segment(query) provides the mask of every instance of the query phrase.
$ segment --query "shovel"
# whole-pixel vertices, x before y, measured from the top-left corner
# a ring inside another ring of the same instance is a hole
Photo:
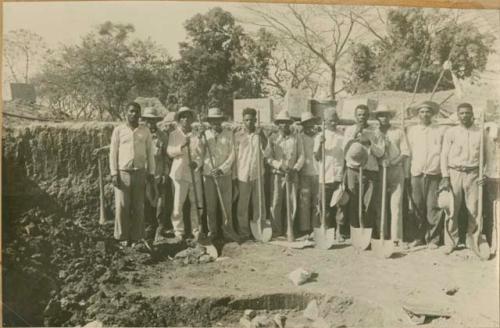
[[[475,232],[471,234],[467,233],[467,243],[469,247],[481,260],[488,260],[490,257],[490,248],[488,244],[485,236],[482,232],[483,226],[483,187],[481,184],[478,188],[478,211],[476,219],[477,223],[477,228]],[[481,133],[480,140],[480,148],[479,171],[479,180],[482,180],[484,175],[483,173],[484,159],[484,111],[480,116],[480,129]]]
[[[218,252],[216,248],[209,239],[199,234],[197,242],[204,246],[205,246],[207,254],[208,254],[214,258],[218,258]],[[201,224],[200,216],[200,208],[198,208],[198,195],[196,185],[195,175],[194,168],[190,167],[190,171],[193,187],[193,193],[196,204],[191,204],[191,206],[196,206],[197,210],[196,212],[198,223]],[[192,158],[191,153],[190,142],[187,143],[187,148],[189,163],[190,164],[192,163]]]
[[[257,167],[258,201],[258,205],[259,211],[257,219],[253,220],[250,220],[250,227],[252,234],[256,240],[263,242],[269,242],[272,237],[272,229],[271,222],[265,218],[266,214],[263,208],[262,203],[263,190],[262,185],[262,179],[261,156],[261,147],[260,130],[257,135],[258,139],[257,160]],[[261,126],[260,125],[260,113],[261,112],[257,111],[257,127]]]
[[[100,195],[99,193],[100,209],[99,224],[104,225],[106,222],[105,209],[104,200],[105,202],[104,195],[104,189],[102,162],[100,155],[97,155],[98,165],[99,185],[99,189]]]
[[[382,167],[382,195],[381,214],[380,235],[379,240],[372,239],[371,246],[376,255],[382,258],[390,258],[392,255],[394,246],[392,240],[387,241],[384,239],[384,235],[386,216],[386,203],[387,181],[387,166],[384,160]]]
[[[287,222],[287,240],[288,242],[292,242],[295,240],[294,235],[293,229],[293,225],[291,213],[290,198],[289,176],[289,173],[285,173],[285,180],[286,198],[286,202]]]
[[[325,123],[323,119],[322,128],[323,141],[322,146],[322,161],[321,165],[322,180],[322,184],[320,184],[321,204],[321,217],[320,215],[321,222],[321,226],[318,228],[314,228],[314,239],[316,243],[316,246],[320,249],[326,250],[332,247],[335,237],[335,229],[326,229],[325,218],[326,209],[325,182],[325,154]]]
[[[499,219],[500,211],[500,202],[496,200],[493,203],[493,214],[492,221],[493,219],[492,226],[491,245],[490,249],[490,253],[493,257],[496,254],[498,246],[498,233],[497,220]]]
[[[351,226],[351,234],[353,246],[361,250],[367,250],[370,244],[371,239],[372,229],[370,228],[364,228],[363,221],[363,195],[364,191],[363,184],[363,169],[361,165],[359,168],[359,195],[358,202],[359,224],[359,228],[355,228]]]

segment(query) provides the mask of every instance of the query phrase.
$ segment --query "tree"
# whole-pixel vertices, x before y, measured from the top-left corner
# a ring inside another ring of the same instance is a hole
[[[355,93],[360,90],[375,89],[384,89],[423,92],[429,92],[433,90],[442,72],[442,66],[445,61],[450,60],[452,64],[451,70],[459,79],[476,78],[478,73],[485,69],[488,56],[492,51],[494,37],[488,33],[482,33],[470,22],[460,23],[457,17],[434,10],[428,11],[421,9],[394,9],[387,12],[385,35],[370,27],[376,33],[375,40],[369,44],[358,44],[353,47],[351,78],[346,81],[351,93]],[[436,90],[446,90],[454,87],[450,72],[445,73]],[[371,49],[371,54],[367,55],[366,51],[358,51],[362,49]],[[415,91],[417,79],[419,82]]]
[[[29,83],[32,65],[47,51],[47,47],[42,37],[36,33],[25,29],[20,29],[7,32],[4,38],[4,50],[3,54],[4,64],[9,72],[11,81]]]
[[[219,8],[213,8],[204,15],[198,14],[186,21],[184,25],[187,33],[187,40],[180,43],[180,58],[175,64],[172,75],[175,86],[174,90],[167,95],[167,105],[174,110],[183,104],[199,110],[204,110],[212,106],[218,106],[229,113],[232,108],[232,99],[237,98],[249,98],[260,97],[264,95],[263,82],[267,74],[268,66],[271,53],[265,42],[256,41],[243,31],[242,27],[236,24],[232,14]]]
[[[47,60],[40,75],[37,79],[40,92],[49,102],[54,109],[64,112],[75,118],[98,118],[103,119],[105,115],[112,119],[121,119],[125,104],[139,95],[144,96],[151,96],[157,94],[164,86],[163,75],[170,65],[170,60],[163,49],[150,40],[130,40],[130,34],[134,32],[134,27],[129,24],[115,24],[111,22],[106,22],[84,37],[79,45],[65,46]]]
[[[329,94],[330,98],[335,99],[336,95],[344,88],[337,88],[338,69],[338,65],[341,60],[348,52],[348,45],[355,23],[354,15],[351,8],[335,6],[309,6],[288,4],[277,10],[261,9],[254,7],[247,7],[247,10],[259,18],[259,20],[252,23],[259,26],[273,30],[279,37],[291,42],[300,47],[306,50],[316,57],[328,68],[329,73]]]

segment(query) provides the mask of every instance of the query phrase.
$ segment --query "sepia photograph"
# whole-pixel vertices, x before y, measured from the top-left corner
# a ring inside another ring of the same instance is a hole
[[[2,3],[2,199],[1,250],[2,327],[213,327],[276,328],[421,327],[437,328],[500,327],[499,223],[500,211],[500,2],[468,3],[467,8],[447,7],[440,1],[387,6],[383,4],[288,3],[192,1],[18,1]]]

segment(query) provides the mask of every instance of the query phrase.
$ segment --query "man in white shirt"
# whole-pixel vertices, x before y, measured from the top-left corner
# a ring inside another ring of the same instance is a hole
[[[412,247],[428,244],[429,247],[434,249],[438,247],[440,236],[442,232],[440,224],[442,213],[437,204],[438,193],[438,189],[441,178],[440,156],[442,147],[443,129],[432,123],[432,117],[437,114],[439,107],[437,103],[430,101],[424,101],[415,107],[420,123],[409,128],[407,135],[411,156],[410,168],[411,180],[411,197],[415,206],[416,226],[413,234],[414,240],[409,246]]]
[[[146,127],[139,125],[139,120],[141,113],[141,109],[138,103],[133,102],[127,105],[126,117],[127,122],[116,127],[112,134],[110,148],[110,170],[115,192],[115,215],[114,238],[128,244],[142,240],[145,236],[144,213],[144,206],[146,179],[152,182],[155,171],[155,163],[152,148],[152,138],[150,132]]]
[[[223,216],[222,223],[222,230],[226,238],[234,240],[235,234],[232,222],[232,166],[235,158],[234,147],[233,134],[231,130],[223,129],[221,125],[224,119],[224,115],[221,109],[217,108],[209,108],[208,113],[207,120],[210,125],[210,129],[203,131],[205,137],[201,136],[201,157],[203,160],[203,176],[205,197],[209,232],[209,238],[214,239],[219,237],[219,231],[217,223],[217,208],[220,207],[220,201],[217,189],[215,183],[216,178],[221,193],[222,201],[227,217]]]
[[[478,126],[474,125],[474,117],[472,105],[468,103],[463,103],[457,106],[457,114],[460,124],[447,130],[444,136],[441,157],[442,184],[440,189],[448,190],[452,191],[454,198],[454,214],[449,223],[448,227],[449,234],[445,232],[445,238],[446,254],[453,252],[458,243],[459,232],[458,231],[458,219],[463,202],[465,201],[466,212],[467,216],[467,233],[472,234],[477,228],[478,201],[479,177],[480,141],[483,132]]]
[[[187,107],[181,107],[176,114],[177,128],[170,133],[167,149],[168,155],[173,159],[170,174],[174,187],[174,204],[171,218],[176,238],[181,239],[185,237],[185,232],[183,218],[183,206],[187,196],[191,204],[190,211],[190,216],[192,232],[196,240],[201,233],[200,222],[200,209],[202,208],[201,177],[197,168],[201,167],[201,162],[199,148],[199,138],[193,134],[191,125],[194,120],[194,112]],[[194,184],[191,174],[191,168],[194,172],[195,179]],[[196,187],[198,205],[196,204],[195,197],[195,189]],[[188,149],[190,149],[190,153],[192,161],[189,161]]]
[[[265,149],[267,144],[267,139],[261,130],[256,129],[256,119],[257,113],[255,109],[251,108],[245,108],[242,113],[244,126],[244,129],[235,133],[235,141],[236,163],[235,167],[239,194],[237,208],[237,212],[239,233],[242,240],[246,240],[250,237],[249,220],[249,205],[251,200],[252,214],[252,220],[263,219],[258,217],[260,212],[266,216],[266,209],[264,193],[264,158],[263,149]],[[261,209],[259,208],[258,185],[258,164],[257,157],[259,150],[261,153],[260,172],[261,176],[262,190],[260,202]]]
[[[330,201],[334,192],[339,188],[343,182],[344,170],[344,155],[343,148],[344,138],[342,134],[337,128],[339,120],[337,113],[333,108],[325,111],[324,115],[325,125],[325,135],[324,139],[322,133],[318,133],[315,139],[313,148],[315,160],[318,162],[319,180],[319,184],[325,183],[325,194],[326,208],[325,219],[327,227],[336,227],[337,241],[343,241],[349,236],[349,228],[346,224],[345,220],[344,209],[338,204],[335,206],[330,206]],[[325,174],[324,181],[322,176],[321,163],[323,154],[321,149],[322,143],[325,143]]]
[[[383,156],[385,148],[384,138],[380,138],[376,128],[368,124],[369,112],[369,107],[361,103],[355,109],[356,124],[347,128],[344,134],[344,153],[346,157],[347,175],[347,185],[349,192],[349,196],[348,211],[350,219],[350,225],[355,228],[359,228],[359,211],[358,207],[359,195],[359,168],[361,164],[363,168],[364,204],[364,209],[363,222],[365,227],[378,227],[380,223],[380,200],[378,166],[378,158]],[[349,152],[350,147],[356,143],[360,144],[363,150],[368,154],[366,163],[354,161]],[[374,236],[379,236],[377,230],[373,229]]]

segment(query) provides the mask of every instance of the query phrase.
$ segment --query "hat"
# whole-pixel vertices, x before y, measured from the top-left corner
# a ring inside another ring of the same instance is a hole
[[[388,107],[387,105],[383,104],[378,106],[377,106],[376,110],[371,113],[374,118],[376,118],[381,114],[388,114],[391,118],[395,116],[395,112]]]
[[[421,108],[430,108],[434,116],[435,115],[438,113],[439,108],[439,104],[435,103],[437,102],[429,101],[423,101],[412,108],[413,110],[413,114],[416,115]]]
[[[206,118],[207,120],[214,119],[221,119],[225,117],[224,114],[220,108],[219,108],[213,107],[215,108],[209,108],[208,110],[208,114]]]
[[[330,203],[330,207],[337,205],[343,206],[346,205],[349,200],[349,196],[347,192],[343,183],[341,183],[339,187],[333,192],[332,197]]]
[[[306,112],[308,111],[301,113],[301,122],[299,123],[303,124],[307,122],[312,120],[316,120],[317,118],[310,112]]]
[[[289,115],[289,114],[287,110],[282,110],[277,116],[274,121],[274,123],[285,122],[285,121],[287,122],[292,123],[293,121]]]
[[[162,118],[162,116],[158,115],[156,108],[152,107],[146,107],[144,110],[143,114],[141,115],[143,119],[144,118],[151,118],[159,120],[163,119]]]
[[[367,163],[368,159],[368,152],[364,146],[360,143],[356,141],[350,145],[350,146],[347,151],[346,156],[346,161],[347,161],[351,163],[357,167],[363,166]]]
[[[182,113],[190,113],[194,116],[195,112],[188,107],[184,106],[180,108],[179,109],[175,115],[175,120],[177,121]]]
[[[444,211],[448,217],[453,217],[454,213],[454,197],[451,191],[445,190],[443,190],[439,192],[437,202],[438,207],[444,210]]]

